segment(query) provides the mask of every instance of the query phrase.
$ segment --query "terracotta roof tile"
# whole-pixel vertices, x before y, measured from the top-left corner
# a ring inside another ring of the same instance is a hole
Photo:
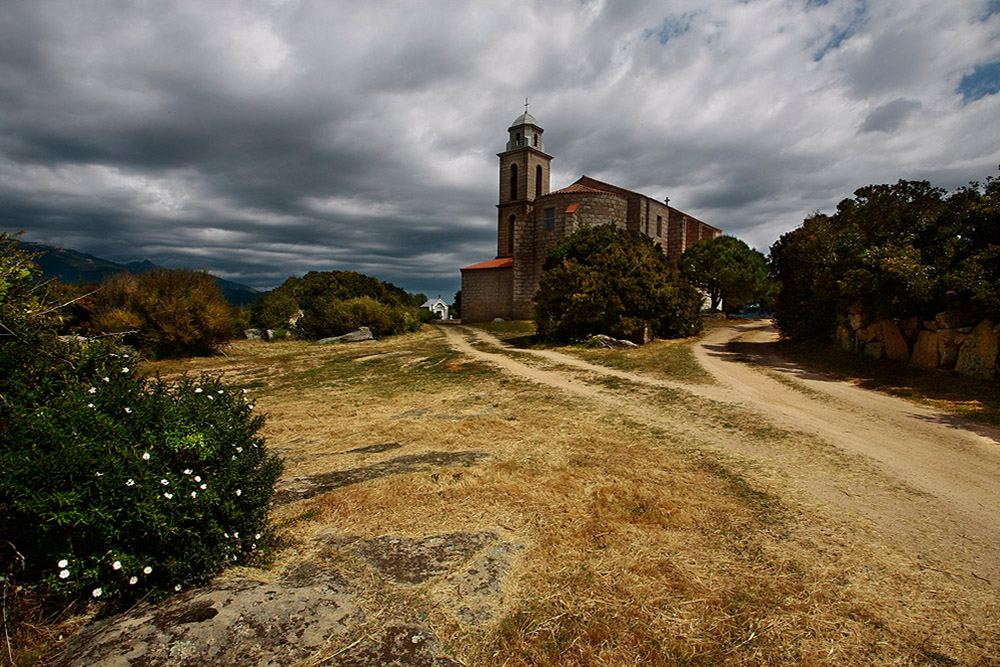
[[[562,189],[548,193],[552,194],[587,193],[617,194],[605,190],[601,190],[589,187],[578,183],[575,183]]]
[[[486,261],[466,267],[463,267],[459,270],[473,270],[484,269],[505,268],[513,266],[513,258],[498,258]]]

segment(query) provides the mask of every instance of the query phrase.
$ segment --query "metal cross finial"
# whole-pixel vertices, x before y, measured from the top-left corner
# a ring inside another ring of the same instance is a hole
[[[528,112],[528,99],[526,96],[524,105],[525,109],[525,114],[529,113]]]

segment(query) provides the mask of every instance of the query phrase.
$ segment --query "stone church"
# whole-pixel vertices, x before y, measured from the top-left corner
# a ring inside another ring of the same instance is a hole
[[[550,164],[553,157],[544,152],[543,130],[533,116],[526,111],[511,124],[505,152],[499,153],[500,169],[496,258],[462,268],[462,322],[475,322],[530,318],[531,304],[549,248],[580,226],[609,224],[650,236],[667,256],[675,260],[694,242],[720,236],[722,231],[668,205],[641,194],[585,176],[562,190],[550,191]]]

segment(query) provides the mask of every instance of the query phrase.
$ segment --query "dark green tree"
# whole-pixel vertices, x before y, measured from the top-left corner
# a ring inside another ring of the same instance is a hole
[[[579,340],[591,335],[604,334],[620,338],[640,338],[646,327],[651,327],[657,336],[670,338],[691,335],[701,328],[699,315],[700,295],[678,273],[656,245],[645,236],[606,225],[582,227],[552,248],[543,266],[544,273],[534,300],[533,314],[539,337],[561,341]]]
[[[950,194],[923,181],[900,181],[893,185],[874,185],[856,190],[854,198],[842,200],[833,216],[817,214],[804,221],[803,226],[782,236],[771,248],[771,272],[780,285],[775,311],[778,325],[786,338],[831,339],[839,316],[852,307],[859,307],[866,320],[915,316],[929,318],[946,309],[960,310],[979,318],[1000,316],[1000,181],[989,177],[985,184],[973,183]]]
[[[708,293],[712,311],[718,310],[721,303],[728,310],[736,310],[745,305],[767,301],[771,289],[766,258],[763,254],[751,248],[743,241],[731,236],[723,236],[699,241],[686,250],[678,262],[681,273],[692,284]]]

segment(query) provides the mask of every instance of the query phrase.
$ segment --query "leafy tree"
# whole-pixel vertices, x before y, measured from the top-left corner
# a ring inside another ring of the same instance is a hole
[[[459,318],[461,315],[461,305],[462,291],[458,290],[454,296],[453,303],[451,306],[451,313],[453,317]]]
[[[101,333],[119,332],[123,334],[125,342],[153,356],[162,357],[211,353],[222,343],[234,336],[238,322],[236,310],[222,295],[214,278],[205,272],[185,269],[156,269],[136,276],[124,273],[110,276],[103,281],[97,296],[89,329]]]
[[[582,227],[552,248],[543,266],[544,272],[534,302],[533,314],[539,336],[546,339],[570,341],[597,334],[605,334],[621,338],[639,338],[648,325],[659,337],[677,337],[695,334],[701,327],[699,315],[700,295],[681,278],[661,251],[647,237],[607,225]]]
[[[951,194],[924,181],[900,181],[893,185],[872,185],[855,191],[854,198],[842,200],[833,216],[817,214],[804,221],[803,226],[782,236],[771,248],[771,271],[780,284],[775,317],[785,338],[831,339],[839,315],[857,305],[867,321],[915,315],[927,318],[947,309],[958,309],[980,318],[1000,316],[1000,181],[989,177],[985,184],[973,183]]]
[[[375,336],[395,335],[418,328],[420,322],[417,309],[427,298],[423,295],[412,295],[393,285],[359,273],[348,271],[310,272],[302,277],[290,277],[281,285],[256,303],[251,313],[251,323],[262,328],[278,328],[288,326],[288,318],[301,310],[302,315],[295,325],[294,331],[297,336],[308,339],[315,339],[347,333],[361,326],[368,326]]]
[[[766,301],[770,291],[767,262],[763,254],[751,248],[743,241],[731,236],[722,236],[716,238],[699,241],[686,250],[679,262],[680,273],[694,285],[706,291],[710,298],[711,310],[716,311],[722,303],[729,310],[738,309],[744,305]]]

